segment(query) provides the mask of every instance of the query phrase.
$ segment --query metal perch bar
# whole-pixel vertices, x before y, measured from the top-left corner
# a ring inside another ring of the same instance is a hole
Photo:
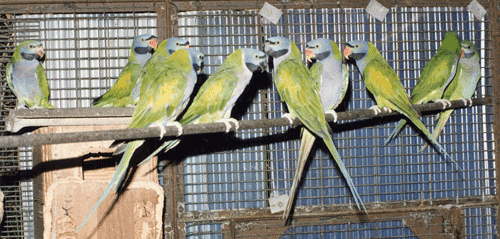
[[[161,132],[160,128],[156,127],[114,130],[109,130],[86,132],[59,133],[39,134],[0,137],[0,145],[5,148],[14,147],[22,147],[40,145],[70,143],[91,141],[114,140],[126,140],[152,138],[159,137]],[[45,109],[25,110],[16,116],[22,115],[27,118],[62,117],[67,116],[71,118],[86,117],[123,117],[127,115],[131,109],[124,109],[128,112],[113,115],[108,112],[119,111],[119,108],[97,109],[91,109],[83,108],[81,109],[65,109],[49,110]],[[290,125],[286,118],[275,118],[273,119],[255,120],[239,121],[239,130],[253,129],[286,126]],[[372,109],[361,109],[345,112],[338,112],[338,121],[345,120],[357,120],[368,119],[376,117],[391,116],[400,115],[396,112],[388,113],[384,111],[376,116]],[[206,133],[216,133],[225,132],[225,127],[224,123],[211,123],[209,124],[183,125],[183,135],[190,135]],[[422,113],[432,111],[442,111],[448,109],[464,108],[470,106],[461,100],[451,101],[451,106],[443,109],[443,104],[439,103],[430,103],[416,106]],[[493,100],[489,97],[485,97],[472,100],[472,106],[478,106],[492,104]],[[177,128],[173,126],[167,126],[164,137],[176,136],[177,132]],[[299,119],[295,119],[292,126],[298,126],[302,125]],[[325,118],[329,122],[333,121],[333,117],[329,115]]]

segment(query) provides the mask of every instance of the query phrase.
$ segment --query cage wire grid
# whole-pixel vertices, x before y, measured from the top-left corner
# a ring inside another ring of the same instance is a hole
[[[477,45],[481,60],[481,79],[474,97],[491,95],[489,60],[490,38],[488,30],[488,19],[478,21],[463,7],[402,8],[391,8],[384,22],[377,21],[365,14],[364,9],[287,9],[276,26],[260,18],[257,11],[201,11],[178,13],[179,35],[190,40],[195,48],[200,48],[206,55],[205,73],[209,74],[222,63],[223,57],[239,47],[263,49],[263,40],[269,36],[283,35],[295,41],[302,53],[305,49],[305,43],[318,37],[326,37],[337,43],[342,51],[346,42],[354,39],[367,40],[373,43],[396,71],[409,94],[425,63],[435,54],[446,31],[457,31],[463,40],[471,40]],[[417,152],[425,142],[411,127],[406,127],[397,139],[387,146],[382,146],[386,136],[391,132],[398,118],[386,120],[375,119],[371,122],[340,122],[338,126],[333,126],[335,143],[365,204],[380,205],[387,203],[450,198],[479,197],[494,195],[495,184],[492,125],[493,109],[487,105],[481,107],[456,110],[453,114],[439,139],[448,152],[466,169],[464,175],[459,175],[450,162],[444,161],[433,149]],[[267,199],[274,195],[287,194],[293,179],[300,141],[299,132],[289,126],[235,133],[235,141],[283,134],[287,140],[267,143],[254,147],[248,147],[196,156],[188,156],[184,162],[184,180],[179,186],[184,197],[185,211],[211,211],[260,208],[268,206]],[[352,206],[351,196],[329,155],[318,145],[297,198],[296,207],[303,208],[336,204],[347,204]],[[242,119],[256,119],[280,117],[285,110],[273,85],[263,83]],[[371,107],[373,103],[366,91],[356,68],[350,67],[350,91],[341,110],[346,110]],[[186,237],[191,238],[220,238],[224,233],[222,223],[208,223],[193,222],[187,226]],[[479,234],[495,238],[496,223],[487,227],[467,225],[467,237]],[[195,147],[212,147],[214,141],[218,144],[232,144],[221,136],[205,140],[205,146],[196,145],[187,149],[196,151]],[[423,123],[432,129],[437,122],[432,115],[423,117]],[[496,211],[488,207],[489,213],[480,220],[495,222]],[[392,238],[368,233],[366,237],[358,235],[353,238]],[[466,210],[466,222],[472,222],[469,218],[479,219],[470,210]],[[411,232],[396,237],[413,238]],[[314,229],[304,229],[306,234],[314,233]],[[286,231],[297,238],[301,238],[297,233]]]
[[[209,76],[230,52],[241,47],[263,49],[263,39],[276,35],[284,35],[295,41],[303,53],[306,42],[318,37],[327,37],[337,43],[342,50],[346,42],[355,38],[373,42],[395,70],[410,94],[421,69],[435,52],[444,33],[449,30],[458,31],[462,38],[474,41],[481,55],[482,77],[474,97],[491,96],[490,51],[489,19],[478,21],[463,7],[405,8],[391,8],[385,22],[376,21],[357,8],[307,9],[286,9],[279,23],[275,26],[260,18],[257,11],[206,11],[182,12],[177,15],[178,35],[189,39],[193,47],[205,53],[205,73]],[[492,125],[493,113],[491,106],[478,106],[457,110],[452,115],[439,140],[466,171],[462,177],[431,148],[419,154],[418,149],[425,142],[409,126],[388,146],[382,146],[383,141],[395,125],[396,119],[374,119],[368,122],[339,122],[339,126],[334,126],[334,141],[364,201],[368,206],[419,200],[434,200],[446,198],[479,198],[494,195],[495,181]],[[131,42],[134,36],[146,33],[156,34],[156,13],[103,13],[33,14],[3,15],[0,21],[4,37],[0,41],[2,56],[0,64],[5,65],[17,44],[25,39],[40,39],[47,51],[47,59],[44,64],[51,89],[51,103],[60,108],[89,107],[91,99],[99,96],[110,87],[127,61]],[[300,140],[300,130],[287,127],[241,131],[233,135],[210,135],[195,139],[189,139],[171,154],[162,155],[166,160],[184,160],[183,182],[178,185],[185,210],[189,212],[266,208],[270,196],[288,193],[293,177]],[[317,145],[297,197],[296,207],[302,210],[308,206],[325,206],[333,204],[344,204],[354,208],[351,196],[329,155]],[[328,238],[332,236],[360,238],[416,238],[403,219],[373,222],[336,224],[297,222],[283,234],[283,238]],[[33,238],[32,183],[28,180],[2,181],[1,189],[6,195],[6,212],[1,234],[3,238]],[[281,117],[285,110],[270,79],[255,78],[237,105],[234,114],[244,120]],[[488,207],[464,208],[465,238],[496,238],[497,211]],[[0,169],[5,176],[11,171],[27,170],[31,169],[31,148],[1,149],[2,160]],[[351,66],[349,99],[343,103],[341,110],[367,108],[373,105],[355,68]],[[221,238],[229,235],[224,228],[227,222],[206,220],[202,222],[187,222],[186,238]],[[15,98],[6,87],[5,80],[2,76],[2,115],[15,106]],[[251,223],[237,223],[238,239],[250,227]],[[432,116],[425,116],[422,121],[431,129],[437,122]],[[188,147],[190,154],[178,154]],[[445,228],[446,222],[435,224]],[[2,66],[0,72],[4,77],[5,71]],[[5,135],[3,120],[0,126]],[[438,216],[428,215],[431,219]]]
[[[18,44],[25,40],[40,40],[46,50],[47,57],[44,66],[49,82],[51,93],[51,103],[57,108],[90,107],[91,99],[98,97],[110,88],[127,62],[130,51],[130,43],[136,35],[149,33],[156,34],[156,22],[157,18],[155,13],[104,13],[34,14],[20,14],[4,15],[1,20],[3,37],[0,41],[0,45],[5,46],[0,64],[6,65]],[[33,184],[31,179],[22,180],[14,179],[10,181],[2,181],[0,188],[6,195],[5,204],[5,215],[1,233],[1,238],[33,238],[34,225],[33,220]],[[32,169],[32,157],[31,146],[15,149],[1,149],[2,160],[0,170],[4,176],[9,176],[10,171],[22,172],[11,176],[26,176],[21,173]],[[4,77],[2,77],[2,104],[2,116],[15,107],[15,96],[8,90]],[[1,134],[6,135],[5,124],[2,117],[2,122]],[[5,67],[1,67],[1,74],[5,76]]]

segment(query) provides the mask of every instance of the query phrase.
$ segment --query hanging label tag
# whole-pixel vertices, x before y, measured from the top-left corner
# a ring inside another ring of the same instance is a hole
[[[282,11],[279,9],[266,2],[265,2],[259,13],[259,15],[260,15],[266,19],[274,24],[277,24],[282,15]]]
[[[484,16],[485,16],[487,12],[484,7],[475,0],[474,0],[468,5],[467,9],[472,12],[472,13],[478,20],[482,20]]]
[[[272,214],[284,211],[285,208],[288,201],[288,195],[284,194],[283,195],[275,196],[270,197],[268,200],[269,200],[270,208]]]
[[[385,7],[381,4],[375,0],[371,0],[367,6],[365,10],[365,11],[373,17],[380,21],[383,21],[389,11],[389,9]]]

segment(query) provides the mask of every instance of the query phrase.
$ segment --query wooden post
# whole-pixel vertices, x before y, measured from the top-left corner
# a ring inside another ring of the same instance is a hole
[[[157,161],[156,157],[141,167],[132,167],[149,153],[147,145],[141,148],[135,153],[136,160],[132,160],[131,166],[133,175],[130,179],[126,178],[125,185],[117,195],[113,190],[82,229],[76,234],[76,229],[92,209],[110,180],[122,155],[113,156],[114,148],[110,150],[111,141],[95,141],[91,142],[36,146],[33,151],[35,177],[34,182],[35,214],[35,238],[161,238],[162,232],[162,215],[164,204],[164,195],[162,187],[158,184]],[[126,125],[112,125],[107,126],[57,126],[41,128],[35,133],[52,133],[118,129],[126,128]]]

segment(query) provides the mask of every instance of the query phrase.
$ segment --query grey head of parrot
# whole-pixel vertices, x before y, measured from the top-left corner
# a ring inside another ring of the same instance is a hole
[[[145,54],[153,54],[156,49],[158,44],[156,36],[155,36],[151,34],[144,34],[135,37],[133,43],[133,49],[136,54],[144,55]]]
[[[470,58],[474,56],[476,51],[476,49],[475,45],[468,41],[462,41],[461,43],[461,47],[464,53],[463,57],[466,58]]]
[[[191,48],[187,48],[189,49],[185,49],[189,52],[191,59],[193,67],[197,74],[201,74],[203,72],[204,64],[204,54],[199,51],[196,50]]]
[[[366,41],[355,40],[348,42],[346,47],[344,50],[343,54],[346,59],[351,59],[356,61],[360,61],[361,60],[367,55],[369,48],[368,42]]]
[[[170,54],[171,54],[180,49],[186,48],[184,49],[186,49],[190,48],[190,44],[189,41],[183,38],[170,38],[167,40],[166,49],[167,53]]]
[[[245,62],[245,64],[250,71],[252,73],[258,70],[261,72],[265,71],[267,67],[267,57],[265,53],[259,50],[247,48],[242,48],[243,57]]]
[[[308,62],[312,62],[313,60],[317,60],[321,61],[327,58],[333,54],[332,51],[332,47],[331,42],[329,39],[323,38],[318,38],[307,43],[306,46],[306,58]]]
[[[45,59],[45,50],[43,47],[41,42],[37,41],[23,41],[18,47],[20,50],[20,54],[22,59],[29,61],[38,60],[36,61],[43,62]]]
[[[265,40],[265,52],[274,58],[279,58],[287,54],[289,54],[291,42],[291,40],[287,38],[279,36],[275,36],[277,37],[271,37]]]

